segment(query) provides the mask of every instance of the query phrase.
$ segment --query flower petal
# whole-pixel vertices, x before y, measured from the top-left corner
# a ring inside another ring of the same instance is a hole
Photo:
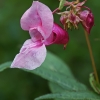
[[[30,28],[29,32],[32,40],[34,42],[38,41],[43,39],[43,37],[44,36],[40,35],[44,33],[42,29],[39,27],[33,27],[35,28]]]
[[[47,39],[50,35],[52,31],[53,25],[53,16],[51,10],[45,5],[44,4],[37,1],[33,1],[33,3],[31,7],[24,13],[21,19],[21,26],[23,30],[28,30],[28,32],[30,28],[39,27],[44,31],[41,35],[45,38],[43,39]]]
[[[32,70],[38,67],[44,62],[46,55],[46,50],[45,45],[37,42],[38,43],[33,43],[31,39],[30,39],[26,41],[22,47],[19,54],[17,54],[14,60],[11,65],[11,68],[23,68],[27,69]]]
[[[37,9],[38,5],[37,1],[34,1],[32,5],[22,16],[20,21],[21,27],[23,30],[27,30],[27,31],[31,28],[36,27],[40,25],[41,25],[41,20],[39,14],[38,16],[38,12]]]
[[[52,31],[54,21],[53,20],[53,16],[52,12],[47,6],[43,4],[38,2],[38,13],[41,19],[42,23],[42,29],[44,30],[45,34],[43,36],[46,40],[50,35]],[[33,1],[33,3],[34,3],[34,2]]]

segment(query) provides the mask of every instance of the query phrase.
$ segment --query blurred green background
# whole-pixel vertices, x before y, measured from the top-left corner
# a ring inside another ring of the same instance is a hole
[[[12,61],[15,56],[19,51],[22,45],[26,39],[30,38],[28,32],[22,30],[20,26],[20,19],[23,13],[29,8],[33,1],[34,0],[0,0],[0,64],[5,62],[8,61]],[[8,69],[0,73],[0,100],[33,100],[34,98],[39,96],[50,92],[49,88],[47,84],[48,82],[40,77],[23,71],[19,69]],[[90,59],[88,50],[84,34],[84,29],[80,26],[81,27],[77,30],[72,30],[68,32],[70,37],[70,40],[67,46],[66,50],[63,50],[63,46],[61,45],[51,45],[47,47],[47,50],[52,52],[54,54],[61,58],[70,68],[76,79],[85,84],[90,88],[89,81],[88,82],[89,75],[92,71],[93,72]],[[92,11],[94,14],[95,20],[95,24],[91,32],[90,36],[89,36],[94,56],[99,76],[100,78],[100,60],[99,62],[100,56],[100,27],[99,29],[100,23],[99,17],[100,1],[98,0],[87,0],[86,6],[90,7]],[[53,10],[58,7],[59,2],[57,1],[59,0],[39,0],[49,6],[52,10]],[[54,14],[55,22],[59,23],[59,16]]]

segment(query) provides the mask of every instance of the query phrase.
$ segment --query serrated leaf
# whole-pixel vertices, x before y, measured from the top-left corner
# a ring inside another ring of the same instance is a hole
[[[72,78],[74,78],[74,75],[73,77],[72,73],[67,65],[59,58],[53,54],[49,52],[48,52],[45,62],[43,63],[41,67],[43,67],[47,68],[56,72],[58,72]]]
[[[0,65],[0,71],[2,71],[10,67],[11,63],[12,62],[6,62]]]
[[[63,63],[65,62],[63,62],[55,56],[53,54],[49,53],[48,54],[46,58],[46,60],[42,65],[42,66],[36,69],[31,71],[27,70],[24,70],[35,74],[36,74],[42,77],[43,78],[49,80],[47,81],[51,81],[58,84],[63,88],[69,90],[73,90],[77,91],[80,90],[84,91],[82,90],[87,90],[86,86],[85,86],[77,81],[76,80],[71,73],[71,72],[68,67]]]
[[[39,100],[44,99],[42,100],[47,99],[45,100],[52,99],[56,99],[54,98],[61,100],[61,99],[66,100],[100,100],[100,97],[98,95],[94,94],[91,92],[76,92],[70,91],[72,92],[67,91],[67,92],[60,93],[50,94],[46,94],[48,95],[41,96],[35,99],[35,100]]]
[[[88,89],[82,84],[75,80],[75,79],[71,73],[70,69],[63,63],[65,62],[63,62],[58,58],[52,54],[50,53],[48,53],[48,54],[45,61],[42,65],[42,66],[34,70],[30,70],[32,71],[23,69],[22,70],[30,72],[38,75],[48,80],[49,81],[51,81],[59,85],[63,88],[67,90],[74,90],[76,91],[83,90],[81,91],[86,90]],[[3,66],[2,68],[4,69],[9,66],[10,66],[10,63],[8,64],[9,65],[6,64],[3,65],[7,65],[6,67]]]
[[[62,87],[69,90],[76,90],[74,91],[79,90],[86,90],[86,87],[85,86],[74,79],[71,79],[71,78],[59,73],[49,69],[47,68],[49,67],[45,68],[41,67],[37,69],[32,71],[31,72],[36,74],[48,80],[49,81],[50,81],[54,82],[58,84]]]
[[[69,90],[86,90],[86,87],[81,84],[74,79],[73,74],[72,76],[70,69],[63,63],[65,62],[62,62],[59,58],[48,52],[45,62],[42,64],[42,66],[34,70],[30,70],[32,71],[23,69],[21,69],[32,73],[34,73],[41,76],[42,77],[50,81],[54,82],[58,84],[62,87]],[[3,68],[2,70],[10,66],[11,63],[6,63],[2,65],[5,65],[1,67]]]

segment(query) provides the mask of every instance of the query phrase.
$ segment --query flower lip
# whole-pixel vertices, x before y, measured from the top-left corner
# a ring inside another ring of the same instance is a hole
[[[58,24],[54,23],[52,33],[48,39],[44,42],[45,45],[56,44],[67,44],[69,40],[69,37],[67,31],[61,28]]]
[[[69,37],[67,31],[63,29],[57,24],[55,22],[53,30],[54,36],[54,41],[53,42],[57,44],[67,44],[69,40]]]
[[[46,49],[44,44],[39,45],[41,46],[38,45],[37,47],[36,43],[33,43],[31,39],[30,39],[26,41],[22,47],[19,54],[17,54],[15,58],[14,59],[14,60],[11,65],[11,68],[24,68],[30,70],[32,70],[38,67],[44,62],[46,55]]]

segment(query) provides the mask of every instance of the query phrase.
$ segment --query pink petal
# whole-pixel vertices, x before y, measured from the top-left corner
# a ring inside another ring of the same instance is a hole
[[[41,19],[42,23],[42,27],[45,33],[43,36],[43,38],[44,36],[46,40],[50,35],[52,31],[53,25],[53,16],[52,12],[47,6],[43,4],[38,2],[39,6],[38,4],[38,13]]]
[[[67,44],[69,40],[69,37],[67,31],[62,28],[57,24],[55,23],[53,27],[52,33],[50,37],[45,41],[45,45],[56,44]]]
[[[46,50],[45,45],[42,44],[38,42],[37,43],[33,43],[31,39],[30,39],[26,41],[22,47],[19,54],[17,54],[14,60],[11,65],[11,68],[23,68],[27,69],[32,70],[38,67],[44,62],[46,55]]]
[[[49,37],[52,31],[53,23],[53,16],[51,10],[45,5],[44,4],[37,1],[33,1],[33,3],[31,7],[24,13],[21,19],[21,26],[23,30],[29,30],[30,28],[39,27],[45,32],[41,33],[41,34],[44,38],[45,39]]]
[[[44,36],[40,35],[44,33],[42,29],[39,27],[33,27],[35,28],[30,28],[29,32],[31,37],[32,41],[35,42],[39,40],[42,40],[44,38],[42,37]]]
[[[31,28],[37,27],[37,26],[41,25],[41,19],[39,15],[38,14],[37,7],[38,9],[38,2],[36,1],[34,1],[32,5],[22,16],[20,22],[21,23],[21,27],[23,30],[27,30],[27,31]]]

